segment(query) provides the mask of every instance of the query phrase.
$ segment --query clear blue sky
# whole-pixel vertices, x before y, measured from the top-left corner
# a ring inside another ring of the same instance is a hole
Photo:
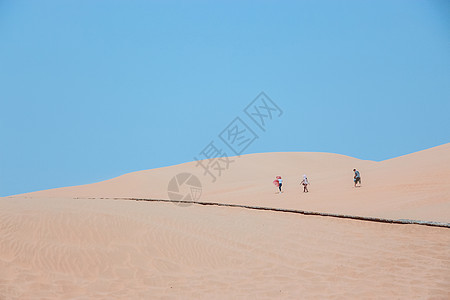
[[[245,106],[263,91],[275,101],[285,113],[273,121],[265,132],[254,130],[260,136],[245,152],[315,151],[339,153],[363,159],[383,160],[450,142],[450,1],[119,1],[0,1],[0,196],[58,187],[96,182],[134,171],[171,165],[190,161],[236,117],[243,116]]]

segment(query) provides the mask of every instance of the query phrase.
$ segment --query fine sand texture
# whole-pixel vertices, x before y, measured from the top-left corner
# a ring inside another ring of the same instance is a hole
[[[236,208],[192,205],[185,207],[169,203],[142,202],[102,199],[40,198],[0,198],[0,299],[423,299],[450,299],[450,229],[413,225],[398,225],[274,212],[258,211]]]
[[[393,219],[407,219],[450,223],[450,143],[382,162],[366,161],[341,155],[324,153],[262,153],[229,158],[233,161],[212,183],[212,178],[193,162],[169,167],[131,173],[105,181],[86,185],[48,190],[0,198],[0,299],[296,299],[450,299],[450,229],[417,225],[391,224],[241,208],[126,200],[122,198],[168,199],[168,182],[179,173],[191,173],[198,177],[202,185],[200,201],[301,210]],[[361,171],[362,187],[353,188],[353,167]],[[278,174],[284,178],[283,194],[279,194],[272,182]],[[311,183],[309,193],[303,193],[300,184],[303,174],[307,174]]]
[[[210,166],[215,179],[194,162],[163,168],[134,172],[105,181],[87,185],[54,189],[19,195],[21,197],[68,197],[72,198],[109,197],[123,197],[168,199],[168,183],[175,175],[186,172],[198,177],[202,185],[202,193],[199,201],[241,204],[249,205],[292,209],[393,219],[409,219],[450,223],[450,143],[390,160],[378,162],[362,160],[346,156],[326,153],[267,153],[246,155],[239,157],[231,157],[228,169],[221,170],[220,177],[213,161]],[[353,171],[354,167],[362,173],[362,188],[353,188]],[[278,194],[277,189],[272,182],[278,174],[283,177],[283,194]],[[309,193],[303,193],[300,183],[304,173],[310,179]],[[226,163],[219,161],[221,168],[226,168]]]

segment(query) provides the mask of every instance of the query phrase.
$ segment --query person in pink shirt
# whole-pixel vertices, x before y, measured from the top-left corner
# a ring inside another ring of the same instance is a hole
[[[274,182],[275,184],[278,183],[279,193],[280,195],[282,192],[282,180],[281,176],[276,176],[276,180]]]

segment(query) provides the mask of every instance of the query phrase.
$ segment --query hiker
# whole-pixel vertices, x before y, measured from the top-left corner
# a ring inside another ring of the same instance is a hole
[[[307,187],[309,183],[309,182],[306,175],[304,173],[303,178],[303,179],[301,183],[303,186],[303,191],[304,193],[309,192]]]
[[[359,183],[361,187],[361,180],[360,172],[358,170],[354,169],[353,168],[354,174],[354,187],[357,187],[357,183]]]
[[[282,192],[282,180],[281,176],[278,176],[276,177],[278,182],[279,194],[283,193]]]

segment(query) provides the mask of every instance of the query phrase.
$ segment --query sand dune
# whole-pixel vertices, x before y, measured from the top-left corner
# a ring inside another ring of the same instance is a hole
[[[191,172],[201,179],[203,187],[202,201],[207,201],[310,210],[392,218],[405,218],[445,222],[450,222],[450,144],[381,162],[365,161],[341,155],[322,153],[264,153],[231,158],[235,161],[214,184],[192,163],[127,174],[107,181],[81,186],[56,189],[0,198],[0,299],[325,299],[450,299],[450,229],[415,225],[398,225],[237,208],[193,205],[184,206],[168,203],[99,199],[110,197],[167,198],[167,186],[170,179],[180,172]],[[272,183],[275,175],[282,175],[285,181],[285,193],[277,194]],[[311,181],[310,193],[302,194],[299,184],[302,173],[307,173]],[[358,168],[362,173],[363,187],[352,188],[352,168]]]
[[[450,143],[437,147],[393,159],[380,162],[361,160],[341,155],[325,153],[269,153],[245,155],[240,157],[232,157],[233,162],[213,184],[210,176],[204,174],[202,169],[194,162],[168,167],[131,173],[110,180],[87,185],[42,191],[20,195],[34,197],[131,197],[168,199],[167,187],[171,178],[179,173],[186,172],[194,174],[201,180],[203,189],[201,201],[211,202],[234,203],[262,206],[308,210],[398,219],[414,219],[428,221],[450,222]],[[277,174],[284,177],[284,193],[280,195],[276,194],[276,189],[271,182]],[[361,171],[363,183],[362,188],[354,189],[352,181],[354,167]],[[306,194],[302,193],[300,183],[303,174],[307,174],[311,182],[310,193]]]

